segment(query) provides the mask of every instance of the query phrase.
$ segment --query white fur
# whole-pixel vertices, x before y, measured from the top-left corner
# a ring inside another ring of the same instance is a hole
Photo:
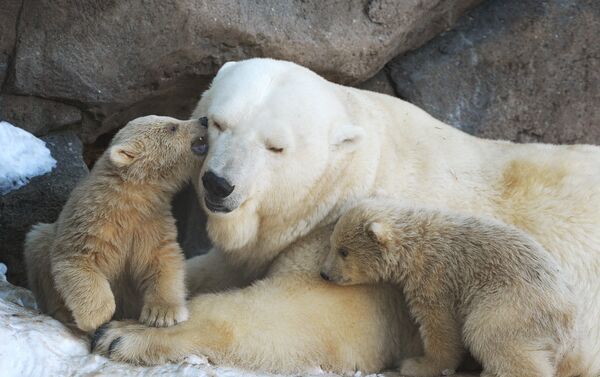
[[[113,358],[154,362],[179,358],[190,352],[205,353],[218,362],[279,371],[294,371],[321,365],[325,369],[341,371],[357,368],[369,372],[392,366],[403,358],[421,353],[419,336],[408,318],[400,296],[387,286],[335,287],[319,280],[318,271],[327,249],[331,226],[341,213],[359,199],[382,192],[391,197],[474,214],[494,217],[526,230],[558,259],[572,284],[582,317],[578,320],[583,329],[582,357],[588,364],[588,376],[600,371],[600,147],[520,144],[474,138],[436,120],[417,107],[396,98],[333,84],[304,68],[291,63],[266,59],[252,59],[223,67],[200,102],[192,117],[208,116],[210,149],[200,176],[210,168],[236,187],[225,203],[234,211],[227,214],[208,213],[208,231],[217,248],[207,255],[190,260],[187,270],[191,288],[203,292],[238,286],[266,276],[263,281],[245,289],[195,297],[190,303],[190,320],[173,329],[159,329],[150,334],[122,324],[106,331],[106,338],[122,337],[123,348],[113,352]],[[282,143],[283,153],[272,153],[267,146]],[[205,200],[201,181],[196,180],[200,201]],[[136,339],[145,338],[144,347],[136,347]],[[343,131],[351,124],[356,132]],[[213,122],[220,124],[224,131],[218,131]]]

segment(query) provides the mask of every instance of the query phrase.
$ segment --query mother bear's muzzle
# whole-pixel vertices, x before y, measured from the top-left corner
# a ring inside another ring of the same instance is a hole
[[[216,212],[231,212],[228,208],[223,205],[222,201],[230,195],[234,190],[235,186],[230,184],[226,179],[217,175],[211,171],[206,171],[202,177],[202,182],[206,192],[205,201],[209,210]]]

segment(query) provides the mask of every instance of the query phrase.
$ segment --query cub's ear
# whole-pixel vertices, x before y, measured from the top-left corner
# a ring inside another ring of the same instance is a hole
[[[139,150],[132,145],[128,144],[118,144],[111,147],[109,151],[109,158],[112,163],[119,167],[124,167],[128,166],[135,161],[139,154]]]
[[[375,242],[383,246],[387,245],[391,242],[392,238],[392,234],[391,230],[388,225],[378,222],[373,222],[366,225],[366,232],[369,238]]]
[[[333,130],[331,137],[331,144],[336,146],[343,145],[349,145],[358,143],[366,134],[363,129],[350,123],[346,123],[338,126]]]

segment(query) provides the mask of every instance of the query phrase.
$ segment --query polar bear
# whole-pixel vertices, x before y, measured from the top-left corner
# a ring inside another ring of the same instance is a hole
[[[79,329],[89,333],[113,318],[139,317],[141,322],[154,326],[168,326],[187,319],[186,296],[184,279],[185,263],[183,254],[178,243],[175,221],[171,213],[171,202],[174,194],[190,177],[206,150],[206,129],[199,120],[183,121],[168,117],[150,115],[132,120],[115,135],[109,147],[95,164],[89,175],[79,183],[71,193],[56,222],[51,224],[38,224],[27,234],[24,251],[29,283],[41,310],[64,322],[74,322]]]
[[[557,259],[573,286],[584,332],[582,359],[591,373],[600,372],[600,173],[600,147],[587,145],[567,146],[525,144],[479,139],[438,121],[419,108],[397,98],[330,83],[310,70],[289,62],[264,59],[225,63],[191,117],[208,117],[210,150],[195,182],[200,200],[208,216],[208,233],[216,247],[207,254],[187,261],[188,289],[196,295],[188,301],[190,320],[170,328],[152,328],[129,322],[113,322],[97,333],[97,351],[117,360],[154,364],[182,358],[190,354],[205,354],[214,362],[270,371],[291,372],[317,367],[336,372],[355,370],[373,372],[397,365],[402,359],[422,354],[420,337],[395,287],[384,285],[335,286],[322,281],[318,272],[328,249],[332,226],[342,213],[360,199],[379,193],[421,204],[500,219],[529,233]]]
[[[573,351],[577,352],[577,335],[574,322],[576,306],[572,301],[572,295],[554,258],[526,233],[496,220],[432,208],[411,206],[393,199],[370,197],[344,213],[336,224],[331,237],[330,249],[321,271],[321,278],[339,285],[352,285],[386,281],[396,285],[404,293],[410,312],[418,325],[424,347],[424,356],[403,360],[399,373],[405,376],[439,376],[458,367],[466,347],[483,366],[482,376],[559,377],[580,376]]]

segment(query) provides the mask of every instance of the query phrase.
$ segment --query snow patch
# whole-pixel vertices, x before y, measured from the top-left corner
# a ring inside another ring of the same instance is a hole
[[[48,173],[56,166],[56,162],[52,157],[44,142],[26,131],[4,121],[0,121],[0,195],[3,195],[28,183],[30,179],[36,176]]]

